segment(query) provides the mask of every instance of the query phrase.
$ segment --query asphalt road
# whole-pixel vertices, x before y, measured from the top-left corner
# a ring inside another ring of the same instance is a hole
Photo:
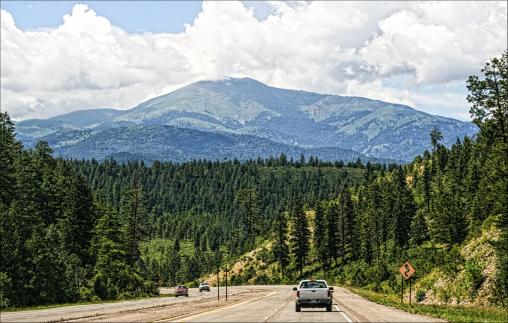
[[[180,318],[172,322],[438,322],[438,320],[424,316],[407,313],[403,311],[371,302],[342,288],[335,288],[333,312],[327,312],[324,308],[304,309],[300,312],[295,311],[293,286],[262,286],[266,289],[270,288],[274,290],[266,296],[199,314]]]
[[[145,308],[156,307],[173,304],[177,302],[185,302],[201,298],[208,298],[212,300],[216,299],[215,288],[209,293],[206,292],[200,293],[197,288],[189,288],[189,297],[161,297],[127,301],[97,304],[83,305],[76,305],[36,310],[9,312],[0,312],[0,322],[46,322],[61,321],[86,317],[91,317],[106,314],[136,310]],[[161,295],[171,293],[173,293],[173,289],[164,288],[160,290]],[[229,290],[233,294],[245,290],[243,287],[238,287]]]
[[[333,311],[328,313],[323,309],[302,309],[302,312],[295,312],[293,286],[254,286],[250,287],[234,287],[229,290],[230,295],[244,293],[249,290],[262,290],[267,292],[258,293],[244,301],[194,314],[193,313],[167,320],[156,320],[162,322],[309,322],[434,322],[438,320],[423,316],[412,314],[368,301],[342,288],[335,288]],[[0,322],[34,322],[61,321],[86,317],[92,322],[97,315],[110,314],[109,321],[124,321],[125,316],[130,314],[135,315],[137,321],[154,321],[149,314],[167,307],[167,311],[173,312],[171,305],[177,302],[183,305],[187,302],[191,304],[199,300],[211,303],[217,299],[214,287],[210,293],[200,293],[195,289],[191,289],[188,297],[164,297],[111,303],[69,306],[40,310],[11,312],[1,313]],[[224,289],[221,289],[221,299],[224,299]],[[145,310],[152,307],[154,310]]]

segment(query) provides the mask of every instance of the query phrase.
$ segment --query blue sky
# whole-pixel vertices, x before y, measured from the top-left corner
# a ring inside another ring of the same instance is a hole
[[[128,109],[145,100],[199,80],[221,78],[225,76],[250,77],[272,86],[339,95],[360,96],[407,105],[426,112],[470,121],[465,81],[470,74],[478,74],[481,66],[491,58],[500,55],[507,47],[507,1],[485,2],[377,1],[369,2],[317,1],[313,2],[251,1],[1,1],[1,85],[0,98],[2,105],[15,119],[44,118],[81,109],[105,107]]]
[[[74,5],[79,3],[86,4],[99,15],[107,17],[113,24],[129,32],[151,32],[155,33],[164,32],[178,33],[184,31],[185,24],[191,24],[201,10],[202,2],[197,0],[177,1],[54,1],[8,1],[0,0],[0,7],[8,11],[15,17],[17,26],[24,31],[44,27],[56,27],[62,24],[63,15],[71,12]],[[254,8],[254,14],[259,20],[267,17],[271,10],[269,5],[261,1],[243,1],[244,5]]]
[[[1,1],[1,8],[7,10],[15,17],[17,26],[24,30],[42,27],[56,27],[62,24],[63,15],[71,12],[75,4],[81,3],[86,4],[98,14],[106,17],[115,25],[129,32],[180,32],[184,30],[185,23],[191,23],[197,15],[201,9],[201,1],[146,1],[142,2],[134,1]]]

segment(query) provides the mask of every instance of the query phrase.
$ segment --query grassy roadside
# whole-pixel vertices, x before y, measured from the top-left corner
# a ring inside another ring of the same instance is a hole
[[[166,294],[159,294],[158,296],[154,296],[138,297],[126,299],[107,300],[97,301],[78,302],[72,303],[65,303],[55,304],[41,305],[26,307],[7,308],[3,308],[0,310],[2,313],[23,311],[40,310],[56,308],[72,306],[87,305],[91,305],[111,303],[115,303],[128,301],[139,300],[150,298],[159,298],[174,297],[174,294],[170,293]]]
[[[400,303],[400,297],[396,295],[388,295],[374,292],[358,288],[350,287],[346,287],[351,291],[371,301],[381,304],[400,309],[410,313],[426,315],[433,317],[440,318],[450,322],[508,322],[508,315],[507,311],[500,308],[490,307],[476,307],[437,305],[432,305],[416,304],[410,305],[405,303],[403,304]]]

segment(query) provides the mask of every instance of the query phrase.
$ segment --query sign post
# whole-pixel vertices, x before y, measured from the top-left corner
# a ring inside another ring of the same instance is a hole
[[[403,303],[403,299],[404,283],[404,279],[401,275],[401,303]]]
[[[414,267],[412,265],[408,259],[399,269],[400,274],[401,272],[402,278],[402,285],[401,298],[401,302],[403,302],[404,281],[405,278],[405,280],[409,279],[409,302],[411,306],[411,294],[412,284],[411,277],[414,275],[415,271]]]
[[[412,280],[410,276],[409,281],[409,304],[411,305],[412,298],[411,297],[411,291],[412,287],[411,280]]]
[[[228,270],[227,263],[226,261],[225,279],[225,299],[227,302],[228,298],[228,281],[227,274]]]

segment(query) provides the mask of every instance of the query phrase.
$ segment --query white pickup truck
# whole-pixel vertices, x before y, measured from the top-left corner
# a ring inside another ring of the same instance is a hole
[[[296,293],[295,308],[296,312],[300,312],[302,307],[304,308],[308,308],[325,307],[329,313],[332,309],[333,291],[333,287],[329,287],[325,280],[301,280],[298,287],[294,287],[293,289]]]

